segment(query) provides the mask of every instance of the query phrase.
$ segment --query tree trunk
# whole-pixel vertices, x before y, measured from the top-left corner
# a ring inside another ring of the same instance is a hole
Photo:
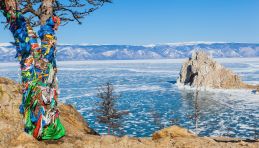
[[[40,21],[41,25],[44,25],[49,18],[53,16],[53,7],[52,7],[54,0],[42,0],[42,3],[40,7],[40,15],[41,13],[40,17]]]
[[[54,34],[55,34],[54,30],[60,22],[58,18],[52,17],[52,8],[50,8],[52,1],[45,0],[41,7],[44,12],[43,13],[41,18],[42,24],[40,31],[40,36],[42,43],[42,48],[39,48],[36,34],[30,26],[30,25],[19,11],[19,7],[15,0],[5,0],[5,5],[6,9],[2,11],[10,26],[10,30],[13,34],[15,41],[18,59],[19,59],[22,73],[22,80],[23,94],[22,103],[20,107],[20,112],[24,115],[25,125],[25,131],[38,139],[58,139],[65,135],[65,130],[59,119],[59,112],[57,108],[58,86],[56,77],[56,73],[55,50],[56,52],[55,44],[56,40]]]
[[[110,135],[110,126],[108,126],[108,135]]]
[[[6,8],[8,10],[19,10],[19,7],[16,1],[17,0],[5,0]]]
[[[199,118],[200,110],[198,102],[199,92],[197,88],[196,87],[195,98],[195,131],[197,135],[198,133],[197,134],[198,131],[198,122]]]

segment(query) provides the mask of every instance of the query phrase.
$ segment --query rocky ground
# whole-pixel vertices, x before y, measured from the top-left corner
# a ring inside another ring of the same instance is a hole
[[[232,70],[227,69],[217,62],[210,57],[209,57],[207,53],[202,51],[198,51],[193,53],[192,57],[187,60],[187,61],[183,63],[182,67],[178,81],[182,84],[187,85],[192,87],[196,87],[201,88],[199,87],[207,88],[228,89],[254,89],[255,91],[259,91],[259,85],[255,86],[256,85],[251,85],[244,83],[238,75],[231,71]]]
[[[185,129],[175,126],[170,127],[154,133],[152,138],[134,138],[126,136],[122,137],[108,136],[100,136],[88,126],[79,112],[77,112],[73,106],[62,104],[58,106],[61,112],[61,120],[67,131],[66,136],[59,140],[55,141],[37,141],[31,136],[23,132],[23,121],[22,117],[19,113],[19,105],[21,101],[21,87],[13,81],[5,78],[0,78],[0,147],[30,147],[34,148],[57,147],[69,148],[73,147],[98,148],[159,148],[180,148],[184,147],[188,148],[211,147],[222,147],[227,148],[231,147],[235,148],[244,147],[259,148],[259,141],[250,141],[238,139],[222,138],[199,137],[189,132]]]

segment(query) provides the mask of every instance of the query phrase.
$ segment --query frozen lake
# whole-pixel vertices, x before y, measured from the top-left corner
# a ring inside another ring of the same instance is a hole
[[[201,92],[196,101],[194,96],[195,92],[188,90],[180,89],[173,82],[177,79],[183,60],[179,59],[176,60],[155,60],[113,61],[58,62],[59,70],[58,76],[61,91],[60,100],[66,103],[73,104],[84,117],[93,129],[102,134],[106,133],[107,129],[96,121],[95,109],[99,99],[96,96],[98,87],[102,84],[108,81],[112,82],[115,87],[115,91],[122,94],[118,101],[118,108],[124,110],[129,110],[130,114],[123,118],[121,131],[129,136],[144,137],[150,136],[155,131],[164,126],[168,126],[175,124],[185,127],[197,133],[202,136],[222,136],[222,135],[247,138],[253,138],[256,132],[258,135],[259,121],[259,95],[253,95],[250,91],[240,90],[228,90],[230,91],[218,90]],[[227,59],[215,59],[240,75],[245,82],[252,84],[259,84],[259,58],[231,58]],[[17,81],[19,80],[19,72],[18,63],[0,63],[0,76],[8,77]],[[191,117],[198,114],[197,122],[198,128],[195,130],[195,119]]]

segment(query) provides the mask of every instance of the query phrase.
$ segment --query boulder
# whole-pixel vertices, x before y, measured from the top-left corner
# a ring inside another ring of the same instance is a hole
[[[165,128],[161,130],[156,132],[152,135],[152,139],[155,140],[168,137],[172,138],[179,137],[195,137],[195,134],[194,134],[190,132],[186,129],[178,126],[170,126],[172,127]]]
[[[206,52],[202,51],[197,51],[192,54],[192,55],[193,56],[183,63],[180,73],[180,77],[178,78],[177,82],[181,84],[193,87],[203,88],[234,89],[239,89],[243,88],[248,89],[254,89],[259,88],[259,86],[249,85],[243,82],[239,76],[230,70],[226,68],[211,58]]]

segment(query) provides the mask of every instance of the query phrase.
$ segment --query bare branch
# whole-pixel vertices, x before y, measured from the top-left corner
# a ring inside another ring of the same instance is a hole
[[[65,1],[61,0],[18,0],[17,2],[19,3],[21,12],[26,16],[29,21],[31,21],[32,26],[37,26],[41,24],[38,22],[44,23],[46,19],[47,18],[52,15],[56,15],[60,17],[62,22],[62,25],[66,25],[67,23],[75,21],[79,24],[83,23],[82,22],[81,20],[93,12],[101,7],[106,3],[110,3],[113,1],[109,0],[69,0]],[[46,6],[50,7],[49,2],[52,1],[52,8],[46,8]],[[0,5],[0,9],[5,9],[2,5]]]

